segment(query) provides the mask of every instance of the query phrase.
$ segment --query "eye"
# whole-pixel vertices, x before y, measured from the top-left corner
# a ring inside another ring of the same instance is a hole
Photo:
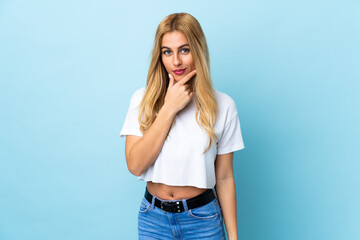
[[[168,55],[165,53],[170,51],[169,50],[165,50],[164,52],[163,50],[163,54]]]
[[[183,49],[182,50],[182,51],[185,50],[185,53],[188,53],[189,51],[189,49],[185,48]]]

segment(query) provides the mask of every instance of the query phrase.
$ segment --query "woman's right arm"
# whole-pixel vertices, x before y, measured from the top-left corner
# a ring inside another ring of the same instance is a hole
[[[173,76],[170,75],[169,86],[167,90],[163,107],[160,110],[154,122],[142,137],[131,135],[126,135],[125,152],[128,169],[131,173],[137,176],[139,176],[153,164],[157,158],[162,148],[171,125],[178,111],[184,108],[190,101],[193,95],[193,94],[189,89],[189,84],[185,84],[195,75],[196,71],[195,70],[186,75],[185,77],[174,84]]]

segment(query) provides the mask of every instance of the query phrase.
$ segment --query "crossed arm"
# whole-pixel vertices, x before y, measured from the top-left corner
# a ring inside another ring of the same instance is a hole
[[[215,162],[215,167],[216,183],[215,188],[219,201],[222,211],[223,217],[225,222],[225,226],[229,239],[230,240],[238,240],[237,217],[236,194],[234,177],[233,170],[233,152],[225,154],[217,155]]]

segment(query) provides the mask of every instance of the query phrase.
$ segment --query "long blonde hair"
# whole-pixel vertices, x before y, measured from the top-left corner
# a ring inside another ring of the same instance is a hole
[[[165,33],[175,31],[179,31],[184,34],[188,41],[190,50],[195,66],[196,74],[190,82],[190,88],[194,93],[193,98],[195,98],[196,113],[195,117],[198,125],[204,128],[209,138],[209,144],[204,153],[209,149],[212,143],[217,137],[214,128],[218,113],[218,107],[214,89],[213,90],[210,72],[210,62],[208,49],[206,39],[199,22],[191,15],[187,13],[174,13],[164,18],[160,23],[156,31],[151,60],[148,73],[146,88],[143,98],[140,105],[138,120],[140,124],[140,129],[143,134],[147,131],[155,120],[158,113],[163,105],[169,82],[169,77],[161,59],[161,47],[162,39]],[[170,128],[174,125],[174,121]],[[199,120],[197,117],[199,113]]]

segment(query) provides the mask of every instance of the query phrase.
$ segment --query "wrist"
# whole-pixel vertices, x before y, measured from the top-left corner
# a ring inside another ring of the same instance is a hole
[[[235,234],[228,234],[228,239],[231,240],[238,240],[238,236],[236,232]]]
[[[229,238],[227,239],[232,240],[238,240],[238,237],[236,236],[229,236]]]
[[[161,108],[159,112],[159,113],[162,112],[167,115],[171,117],[175,117],[175,116],[177,112],[175,111],[174,110],[174,109],[169,107],[168,105],[164,104]]]

